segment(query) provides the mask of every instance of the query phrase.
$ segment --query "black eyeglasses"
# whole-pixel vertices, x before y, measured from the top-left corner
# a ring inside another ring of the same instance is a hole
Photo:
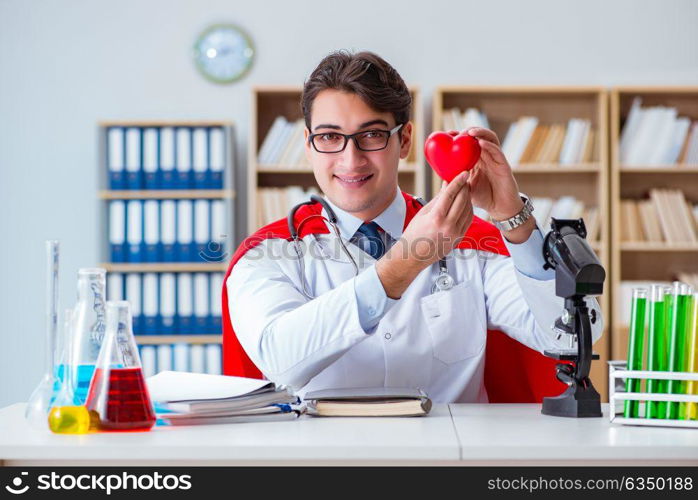
[[[336,132],[325,132],[308,135],[308,140],[313,146],[315,150],[321,153],[338,153],[345,149],[349,139],[353,140],[358,150],[365,151],[378,151],[386,148],[388,144],[390,137],[400,130],[404,124],[400,124],[390,130],[369,130],[347,135]]]

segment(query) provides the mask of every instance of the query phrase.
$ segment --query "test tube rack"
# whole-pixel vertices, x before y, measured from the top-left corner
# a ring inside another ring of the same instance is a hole
[[[698,382],[698,373],[684,372],[675,372],[636,370],[627,370],[627,365],[625,361],[609,361],[609,410],[610,421],[617,424],[666,427],[679,427],[698,428],[698,420],[643,418],[624,418],[622,405],[624,400],[649,401],[658,401],[694,403],[698,403],[698,394],[673,394],[661,393],[627,392],[618,391],[616,384],[619,380],[636,379],[672,380],[693,381]]]

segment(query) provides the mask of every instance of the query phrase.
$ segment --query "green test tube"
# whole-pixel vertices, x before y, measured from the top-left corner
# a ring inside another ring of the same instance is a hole
[[[647,298],[647,290],[643,288],[634,288],[632,292],[631,314],[628,338],[627,370],[642,370],[643,349]],[[624,418],[635,418],[639,417],[639,401],[635,400],[625,400],[624,405]],[[626,392],[640,392],[642,379],[628,379],[626,383]]]
[[[688,355],[686,367],[686,371],[692,373],[698,372],[698,293],[693,293],[691,304],[688,310]],[[694,420],[698,419],[698,404],[693,402],[685,403],[685,419],[689,419]],[[698,381],[688,381],[686,385],[686,394],[694,395],[698,395]]]
[[[687,317],[687,308],[690,304],[688,298],[689,286],[679,282],[675,282],[672,293],[673,299],[671,314],[669,346],[669,372],[681,372],[685,371],[688,349],[686,321]],[[676,380],[669,380],[668,387],[668,393],[673,394],[684,394],[686,385],[684,381]],[[666,418],[673,419],[680,419],[680,406],[678,402],[669,402],[667,406]]]
[[[650,291],[647,354],[647,369],[651,371],[667,371],[668,363],[666,318],[667,320],[665,287],[662,285],[652,284]],[[666,402],[660,401],[647,401],[645,408],[645,418],[664,418],[666,411]],[[647,393],[667,393],[667,380],[649,379],[647,383]]]

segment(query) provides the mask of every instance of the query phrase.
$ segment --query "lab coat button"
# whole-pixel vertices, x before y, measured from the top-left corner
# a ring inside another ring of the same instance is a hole
[[[390,332],[386,332],[384,336],[384,337],[386,340],[390,340],[392,336]]]

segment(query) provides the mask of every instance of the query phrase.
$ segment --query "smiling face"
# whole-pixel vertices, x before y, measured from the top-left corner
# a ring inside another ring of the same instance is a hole
[[[410,148],[412,124],[408,122],[400,131],[391,136],[385,149],[367,152],[357,149],[354,141],[350,140],[343,151],[335,153],[320,153],[308,142],[309,130],[305,128],[305,152],[320,189],[331,202],[343,210],[365,221],[372,220],[388,207],[394,198],[397,186],[397,175],[399,159],[407,157]],[[391,112],[378,112],[367,105],[357,94],[331,89],[319,92],[312,104],[311,123],[312,133],[335,133],[350,134],[373,130],[392,130],[397,124]]]

